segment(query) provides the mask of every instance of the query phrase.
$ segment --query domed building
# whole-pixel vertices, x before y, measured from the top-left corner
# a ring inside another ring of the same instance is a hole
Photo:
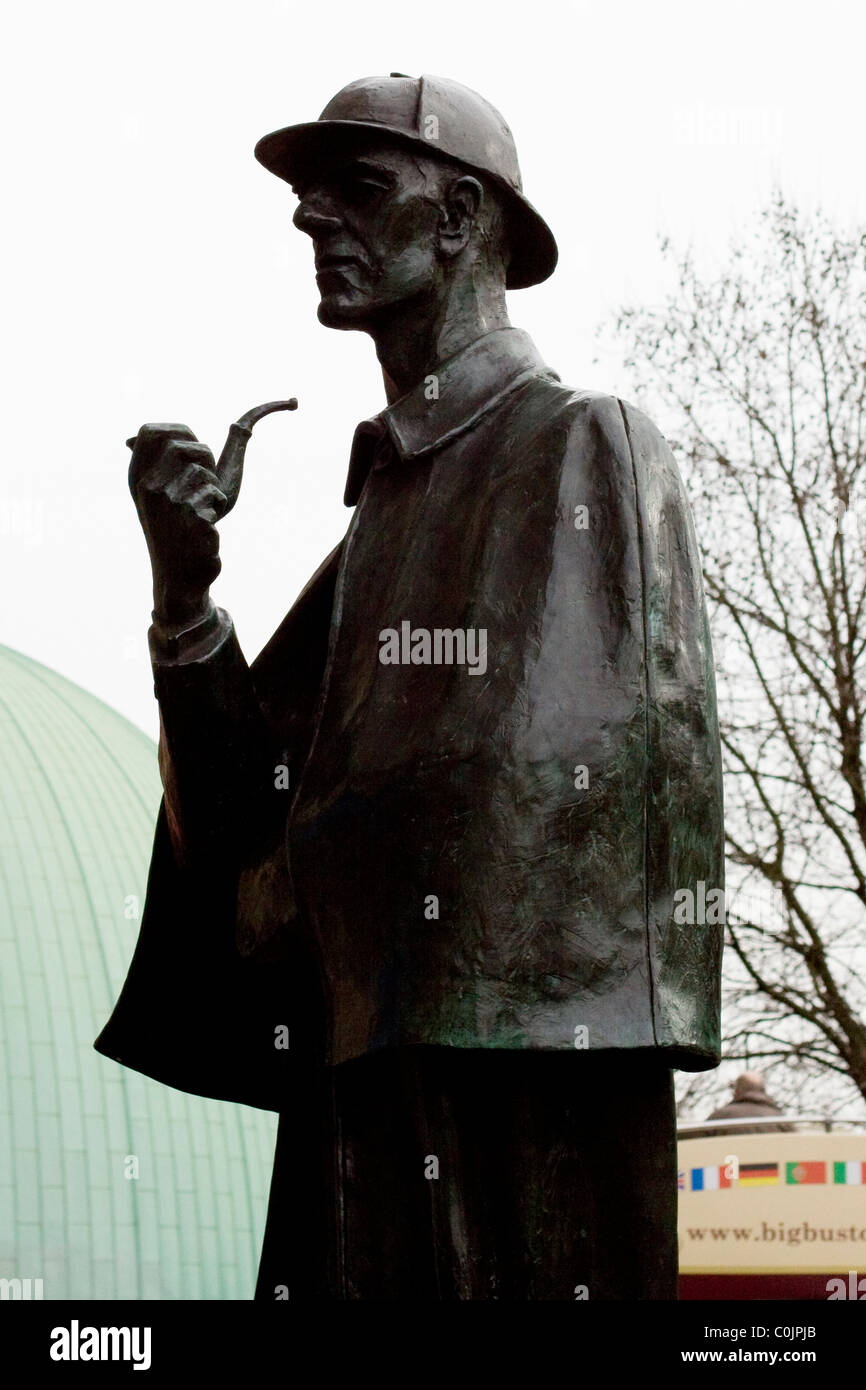
[[[100,700],[33,660],[0,646],[0,1194],[0,1280],[40,1280],[44,1299],[249,1299],[254,1292],[276,1133],[276,1115],[182,1094],[103,1058],[92,1047],[116,1000],[136,942],[160,792],[155,746],[151,740]]]

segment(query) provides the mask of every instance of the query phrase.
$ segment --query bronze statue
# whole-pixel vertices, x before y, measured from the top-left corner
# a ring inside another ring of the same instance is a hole
[[[489,103],[453,81],[396,74],[350,83],[315,121],[266,135],[255,154],[299,195],[294,224],[313,239],[322,323],[370,333],[382,368],[388,407],[356,428],[344,501],[354,510],[346,537],[314,575],[263,652],[248,667],[229,617],[208,595],[219,568],[217,526],[239,478],[184,426],[144,425],[135,439],[129,478],[154,570],[153,660],[164,793],[140,938],[123,993],[96,1046],[106,1055],[181,1089],[280,1111],[279,1137],[257,1297],[268,1299],[620,1299],[676,1297],[676,1169],[672,1071],[717,1065],[721,917],[680,907],[720,894],[723,880],[721,773],[712,663],[698,554],[687,500],[668,445],[641,412],[613,397],[567,388],[508,317],[504,292],[548,278],[558,257],[552,233],[523,195],[512,135]]]

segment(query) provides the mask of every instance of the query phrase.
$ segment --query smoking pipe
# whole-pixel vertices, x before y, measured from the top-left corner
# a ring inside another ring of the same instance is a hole
[[[248,411],[231,424],[224,447],[216,464],[216,471],[221,488],[227,499],[222,515],[226,515],[234,506],[239,494],[242,478],[245,451],[255,424],[270,413],[287,410],[295,410],[298,405],[297,397],[282,401],[275,401],[260,405]],[[134,437],[127,440],[127,446],[132,448],[136,441]]]

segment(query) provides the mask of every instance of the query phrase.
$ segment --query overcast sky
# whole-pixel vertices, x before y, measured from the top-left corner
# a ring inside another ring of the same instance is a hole
[[[851,1],[616,2],[533,4],[290,3],[286,0],[77,0],[36,3],[7,8],[4,25],[5,255],[3,378],[6,388],[0,531],[2,550],[0,641],[60,670],[154,733],[157,719],[145,643],[151,603],[148,562],[126,483],[126,439],[146,420],[182,420],[218,452],[230,422],[255,403],[296,393],[300,411],[271,417],[256,428],[239,505],[222,526],[223,571],[213,597],[233,614],[246,655],[253,658],[350,519],[341,502],[349,445],[356,422],[384,406],[382,386],[370,340],[318,326],[311,245],[291,224],[293,194],[253,160],[254,141],[276,127],[316,117],[332,94],[352,78],[394,70],[451,76],[480,91],[502,111],[516,136],[526,192],[551,225],[560,244],[560,267],[547,285],[510,295],[512,320],[532,333],[547,360],[569,384],[629,394],[615,355],[599,355],[594,332],[623,300],[653,301],[663,290],[657,235],[666,231],[712,262],[777,184],[806,205],[821,204],[844,224],[866,217],[863,167],[865,10]]]

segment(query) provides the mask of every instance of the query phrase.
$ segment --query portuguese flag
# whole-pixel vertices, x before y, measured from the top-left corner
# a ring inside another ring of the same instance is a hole
[[[833,1163],[833,1184],[858,1185],[866,1184],[866,1162],[858,1160],[849,1160],[847,1161],[837,1161]]]
[[[803,1185],[808,1184],[826,1184],[826,1163],[822,1161],[808,1161],[806,1162],[787,1162],[785,1166],[786,1170],[785,1180],[787,1184]]]

